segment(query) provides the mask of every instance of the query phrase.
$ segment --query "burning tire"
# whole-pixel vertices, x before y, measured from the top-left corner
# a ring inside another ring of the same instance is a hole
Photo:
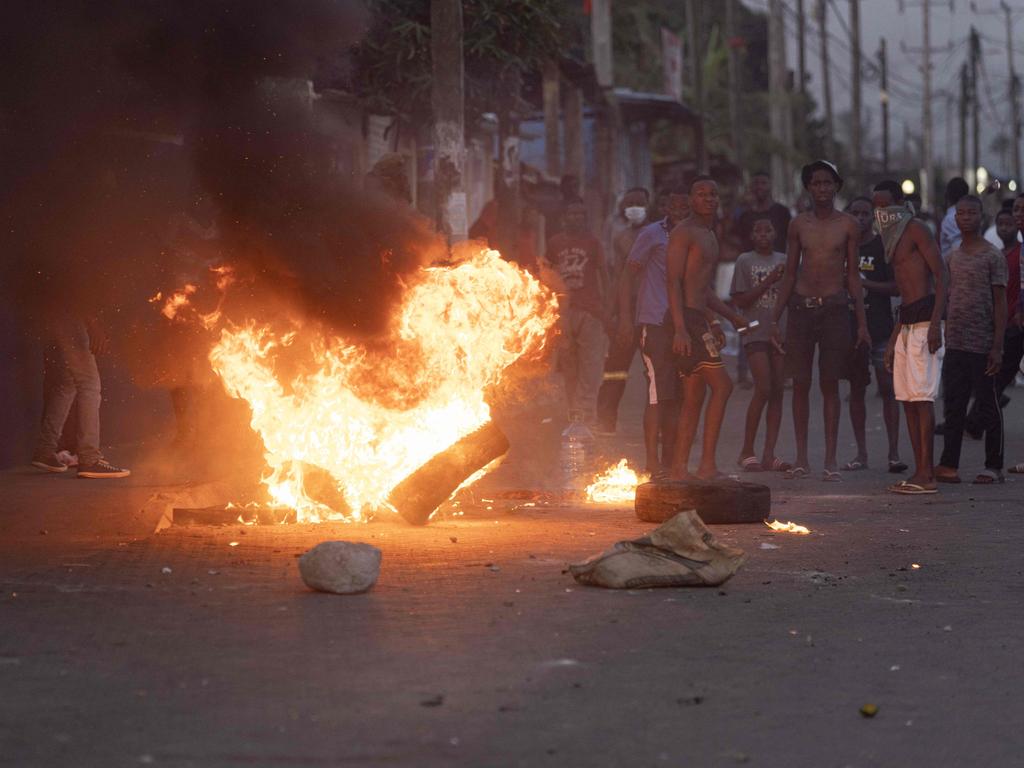
[[[720,524],[758,523],[767,519],[770,513],[771,501],[770,489],[765,485],[727,480],[716,482],[693,481],[685,482],[653,482],[642,484],[637,487],[635,499],[635,510],[637,518],[647,522],[662,523],[684,509],[694,509],[706,525]]]

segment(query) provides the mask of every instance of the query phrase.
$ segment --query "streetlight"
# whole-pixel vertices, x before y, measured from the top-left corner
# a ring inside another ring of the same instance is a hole
[[[907,178],[903,180],[901,184],[901,188],[902,192],[906,195],[912,195],[916,189],[916,185],[912,179]]]

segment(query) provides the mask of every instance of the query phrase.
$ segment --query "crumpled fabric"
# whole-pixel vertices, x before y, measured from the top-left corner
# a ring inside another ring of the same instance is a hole
[[[731,578],[747,559],[743,550],[718,543],[694,510],[683,510],[647,535],[637,539],[617,542],[611,548],[580,563],[570,565],[568,569],[579,584],[616,589],[697,586],[717,586]]]

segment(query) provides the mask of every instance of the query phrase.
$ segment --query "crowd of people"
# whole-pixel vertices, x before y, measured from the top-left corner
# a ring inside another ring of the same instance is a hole
[[[983,203],[960,177],[947,184],[945,213],[934,230],[894,180],[883,180],[836,208],[845,181],[834,164],[820,159],[801,169],[806,202],[797,213],[773,199],[769,175],[753,174],[745,205],[723,218],[718,184],[711,176],[696,176],[686,188],[666,190],[651,205],[646,189],[627,189],[601,240],[589,231],[582,199],[567,199],[560,232],[549,239],[541,264],[557,274],[564,303],[560,359],[571,414],[604,435],[616,432],[619,405],[632,361],[639,351],[648,388],[643,423],[647,472],[654,478],[714,480],[723,477],[715,454],[734,384],[722,361],[726,320],[740,335],[739,376],[753,380],[737,465],[746,472],[779,472],[793,480],[811,473],[809,452],[810,398],[816,359],[825,449],[821,480],[835,483],[847,472],[867,470],[866,395],[874,371],[887,438],[887,471],[909,475],[887,486],[889,492],[908,495],[936,494],[939,483],[958,483],[963,434],[985,441],[985,466],[970,478],[977,485],[1004,482],[1002,407],[1009,401],[1004,392],[1020,371],[1022,348],[1020,241],[1024,228],[1024,194],[1005,201],[986,232]],[[849,381],[848,409],[857,455],[839,464],[840,380]],[[796,453],[789,462],[777,453],[786,387],[790,387]],[[716,281],[725,242],[740,243],[728,296],[718,295]],[[913,455],[913,468],[900,458],[900,402]],[[703,416],[702,448],[698,465],[691,469],[690,454]],[[942,394],[944,423],[935,423],[934,403]],[[944,438],[938,462],[933,457],[934,435]],[[762,450],[755,444],[764,421]]]

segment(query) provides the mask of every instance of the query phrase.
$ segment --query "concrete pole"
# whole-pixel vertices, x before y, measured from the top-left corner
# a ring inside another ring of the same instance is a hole
[[[883,37],[880,41],[880,45],[878,54],[880,74],[880,93],[882,124],[882,157],[883,175],[888,178],[890,161],[889,106],[887,58],[887,40]]]
[[[976,192],[977,178],[977,170],[980,165],[980,137],[979,122],[980,104],[978,80],[980,49],[980,41],[976,28],[972,25],[970,32],[971,78],[971,102],[970,106],[972,126],[972,146],[970,175],[968,179],[972,188],[972,194]]]
[[[543,102],[545,137],[545,170],[548,175],[555,178],[560,177],[562,164],[561,158],[560,81],[560,73],[558,63],[553,59],[549,59],[545,64],[543,70]]]
[[[965,179],[969,178],[967,167],[967,117],[969,102],[969,82],[968,66],[965,61],[961,66],[960,77],[959,118],[959,175]]]
[[[817,0],[816,12],[820,41],[820,57],[822,73],[823,93],[825,116],[826,142],[826,153],[829,160],[835,162],[834,124],[833,117],[833,109],[830,76],[830,62],[828,50],[828,43],[826,9],[826,0]]]
[[[563,119],[564,123],[565,160],[563,173],[574,175],[584,184],[583,103],[582,92],[576,85],[568,83],[564,89]]]
[[[769,122],[770,132],[776,146],[785,144],[787,123],[786,113],[790,107],[786,87],[785,33],[782,0],[769,0],[768,54],[769,58]],[[772,186],[777,195],[788,195],[790,186],[789,165],[784,154],[777,148],[772,151],[771,162]]]
[[[440,230],[446,233],[452,243],[465,240],[468,232],[467,205],[464,181],[465,147],[464,143],[463,48],[463,21],[461,0],[431,0],[432,105],[434,122],[433,135],[435,148],[434,171],[436,214]]]
[[[1001,7],[1005,14],[1006,20],[1008,67],[1009,67],[1009,104],[1011,112],[1011,137],[1013,153],[1013,173],[1018,185],[1018,193],[1020,189],[1020,185],[1024,184],[1020,145],[1021,141],[1021,129],[1020,106],[1018,102],[1019,92],[1019,81],[1015,69],[1013,45],[1013,34],[1012,9],[1005,1],[1001,0]]]
[[[739,57],[737,49],[732,43],[737,34],[735,15],[735,5],[738,0],[726,0],[726,35],[728,46],[729,113],[734,161],[740,168],[744,168],[743,157],[743,143],[742,128],[739,111],[739,102],[741,85],[739,81]]]
[[[857,186],[861,185],[862,163],[862,133],[861,73],[859,0],[850,0],[851,53],[851,74],[852,78],[851,101],[851,170],[854,181]]]
[[[700,115],[702,122],[704,118],[704,100],[702,70],[702,55],[699,30],[700,20],[698,0],[686,0],[685,9],[685,17],[687,40],[687,61],[691,91],[692,108]],[[706,143],[703,139],[698,143],[697,152],[697,166],[699,172],[707,172],[708,162]]]
[[[801,97],[805,96],[807,71],[806,64],[806,25],[805,4],[804,0],[797,0],[797,32],[798,54],[798,81],[797,88]]]
[[[933,174],[932,156],[933,152],[931,44],[930,33],[930,0],[922,0],[923,24],[923,105],[921,188],[922,207],[926,210],[930,209]]]

